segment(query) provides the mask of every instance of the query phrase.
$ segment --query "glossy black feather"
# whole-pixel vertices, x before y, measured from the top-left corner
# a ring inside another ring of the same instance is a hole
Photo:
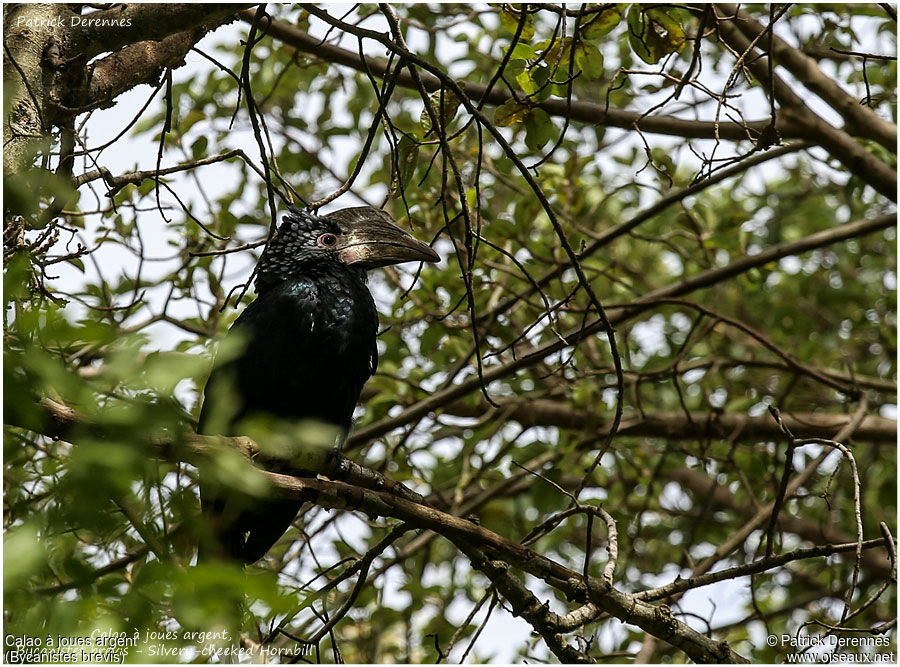
[[[437,254],[388,223],[389,219],[382,211],[365,207],[320,217],[294,210],[287,216],[261,258],[257,270],[256,286],[258,295],[235,322],[226,338],[237,338],[242,347],[235,358],[214,368],[205,388],[199,428],[201,433],[239,435],[241,420],[258,416],[294,421],[313,419],[340,427],[346,436],[362,388],[377,366],[377,312],[366,282],[366,269],[409,259],[436,261]],[[249,563],[261,557],[287,529],[299,510],[299,502],[273,499],[252,500],[201,484],[201,501],[214,535],[213,545],[201,545],[201,553],[213,552]],[[332,239],[331,234],[338,240],[333,249],[322,245]]]
[[[364,272],[336,264],[284,281],[259,295],[233,324],[228,336],[237,336],[244,349],[236,359],[215,370],[207,384],[206,395],[222,377],[234,382],[237,396],[231,423],[257,412],[285,419],[317,419],[349,429],[354,408],[363,385],[374,371],[377,360],[375,341],[378,323],[374,302],[366,286]]]

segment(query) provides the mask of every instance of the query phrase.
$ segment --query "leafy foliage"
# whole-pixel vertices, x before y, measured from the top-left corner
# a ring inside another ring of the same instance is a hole
[[[198,456],[190,438],[215,342],[254,295],[243,289],[273,223],[270,204],[312,204],[333,193],[359,168],[346,193],[323,208],[379,203],[446,258],[438,267],[387,269],[370,279],[382,320],[379,370],[366,387],[346,456],[424,494],[434,506],[517,542],[578,500],[607,509],[619,527],[614,587],[631,595],[693,574],[708,556],[719,570],[807,546],[856,542],[855,481],[848,461],[832,452],[787,499],[781,490],[787,441],[766,408],[794,418],[793,435],[833,438],[855,413],[861,421],[843,437],[858,468],[862,529],[866,540],[896,529],[896,459],[891,426],[896,407],[896,231],[889,223],[794,252],[787,246],[862,220],[879,220],[894,207],[877,187],[816,137],[778,134],[772,148],[761,150],[760,129],[773,123],[767,85],[738,62],[726,36],[729,19],[679,5],[413,5],[393,7],[409,50],[430,69],[375,40],[392,26],[379,6],[362,4],[346,17],[327,9],[268,5],[273,20],[312,35],[310,47],[262,30],[246,61],[247,22],[214,30],[178,70],[123,138],[77,162],[75,176],[102,167],[110,154],[152,174],[163,151],[159,178],[73,180],[47,168],[61,145],[40,151],[42,167],[5,179],[4,471],[5,475],[4,597],[7,634],[89,636],[97,630],[140,634],[133,661],[210,660],[203,646],[271,647],[273,658],[360,662],[550,659],[544,639],[508,612],[515,607],[454,543],[426,530],[398,532],[393,518],[310,506],[264,561],[247,571],[192,561],[198,532],[197,469],[256,494],[269,493],[267,481],[233,450]],[[807,623],[875,629],[895,618],[896,589],[883,545],[852,553],[805,559],[663,599],[678,619],[757,662],[780,661],[790,646],[768,646],[760,637],[796,633]],[[840,51],[895,54],[895,21],[875,6],[796,4],[776,20],[776,35],[818,57],[817,67],[881,118],[896,120],[896,61],[842,56]],[[562,565],[601,578],[610,551],[601,521],[577,513],[540,532],[529,547]],[[628,661],[644,647],[653,661],[684,661],[687,654],[614,616],[597,616],[565,640],[597,661]],[[514,578],[560,615],[578,607],[544,581],[511,567]],[[892,169],[897,157],[875,139],[846,136],[856,149]],[[784,499],[778,525],[763,521],[718,555],[761,508]],[[792,480],[829,447],[819,441],[793,450]],[[613,325],[622,371],[618,374],[592,291]],[[774,17],[768,5],[742,8],[763,25]],[[377,545],[365,574],[346,572]],[[66,422],[47,405],[77,410],[77,423]],[[99,127],[112,112],[98,109],[85,127]],[[606,440],[619,405],[624,410],[617,434]],[[369,63],[351,69],[346,61],[365,51]],[[216,640],[198,641],[190,632],[221,632]],[[801,113],[778,104],[778,121]],[[239,88],[245,65],[253,94]]]

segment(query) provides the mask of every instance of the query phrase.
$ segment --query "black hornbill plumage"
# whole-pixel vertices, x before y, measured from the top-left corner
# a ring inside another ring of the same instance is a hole
[[[206,385],[199,425],[199,433],[238,436],[242,420],[264,417],[293,422],[310,419],[335,425],[346,437],[362,387],[375,370],[377,362],[376,338],[378,319],[374,301],[366,285],[367,270],[408,261],[439,261],[439,257],[431,248],[397,227],[387,213],[371,207],[357,207],[319,216],[291,208],[259,260],[255,283],[257,297],[233,324],[226,338],[238,338],[240,350],[234,358],[214,368]],[[213,539],[201,541],[201,553],[230,557],[249,564],[263,556],[291,524],[301,504],[295,500],[253,499],[201,481],[201,502]]]

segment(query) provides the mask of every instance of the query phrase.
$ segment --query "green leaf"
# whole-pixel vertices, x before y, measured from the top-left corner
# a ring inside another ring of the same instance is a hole
[[[537,89],[537,85],[534,80],[533,75],[533,71],[535,71],[526,68],[517,75],[516,74],[515,79],[525,93],[529,95],[533,94]]]
[[[520,41],[516,43],[511,55],[511,60],[517,59],[520,60],[528,60],[535,57],[535,50],[533,46],[524,42]]]
[[[193,160],[198,160],[207,156],[208,141],[205,136],[201,136],[191,144],[191,152]]]
[[[554,40],[547,53],[545,60],[552,68],[556,67],[563,68],[567,67],[571,57],[573,39],[570,37],[564,37],[566,38]]]
[[[440,120],[445,130],[450,123],[455,117],[460,105],[459,99],[452,91],[444,90],[438,90],[429,96],[429,103],[434,113]],[[421,112],[420,119],[421,136],[426,138],[432,130],[432,118],[427,108]]]
[[[57,199],[67,203],[73,201],[76,192],[72,187],[71,181],[58,175],[51,170],[38,167],[33,167],[22,172],[8,175],[4,177],[3,189],[5,211],[24,216],[26,226],[37,229],[40,220],[39,211],[40,198]]]
[[[666,55],[678,50],[685,43],[685,34],[684,29],[680,22],[667,13],[666,9],[658,7],[647,9],[644,5],[634,4],[628,11],[627,17],[629,42],[632,49],[643,61],[649,64],[655,64]]]
[[[3,547],[4,560],[3,575],[4,586],[6,590],[14,589],[24,584],[27,579],[40,568],[46,557],[44,548],[39,540],[37,527],[32,522],[24,525],[11,528],[4,534]]]
[[[576,65],[579,67],[587,79],[594,80],[601,78],[604,72],[604,62],[602,54],[597,47],[591,44],[581,44],[576,48],[575,59]]]
[[[527,146],[533,150],[540,150],[545,144],[554,139],[556,133],[556,129],[548,113],[542,109],[538,108],[534,108],[529,112],[525,118],[526,136],[525,141]]]
[[[515,14],[508,9],[504,8],[499,15],[501,29],[513,36],[519,25],[521,13],[521,4],[520,6],[519,13]],[[534,24],[534,19],[532,14],[525,15],[525,22],[519,39],[527,41],[532,39],[535,33]]]
[[[494,123],[498,126],[504,127],[513,125],[522,122],[529,111],[530,107],[526,104],[510,99],[505,102],[495,110],[494,117]]]
[[[589,40],[599,39],[610,32],[618,25],[621,20],[623,10],[626,5],[620,4],[596,14],[593,18],[582,27],[582,38]]]
[[[154,190],[156,186],[156,181],[152,178],[147,178],[138,185],[137,189],[141,196],[146,196]],[[133,186],[128,186],[124,187],[123,192],[127,189]],[[160,181],[162,182],[166,179],[160,178]]]
[[[201,111],[197,109],[192,109],[184,118],[179,125],[178,128],[179,133],[183,135],[196,124],[206,118],[205,114]]]
[[[392,197],[396,197],[409,186],[413,178],[417,164],[417,160],[419,149],[419,144],[409,136],[404,133],[398,143],[397,150],[397,166],[399,171],[392,169],[392,175],[390,187],[390,193]]]

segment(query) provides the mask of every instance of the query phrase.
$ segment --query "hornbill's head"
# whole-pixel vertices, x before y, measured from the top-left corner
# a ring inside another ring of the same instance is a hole
[[[399,227],[385,211],[368,206],[341,209],[323,217],[291,207],[260,259],[256,280],[257,292],[267,286],[329,264],[346,266],[363,271],[409,261],[437,262],[441,258],[432,248],[416,239]]]

